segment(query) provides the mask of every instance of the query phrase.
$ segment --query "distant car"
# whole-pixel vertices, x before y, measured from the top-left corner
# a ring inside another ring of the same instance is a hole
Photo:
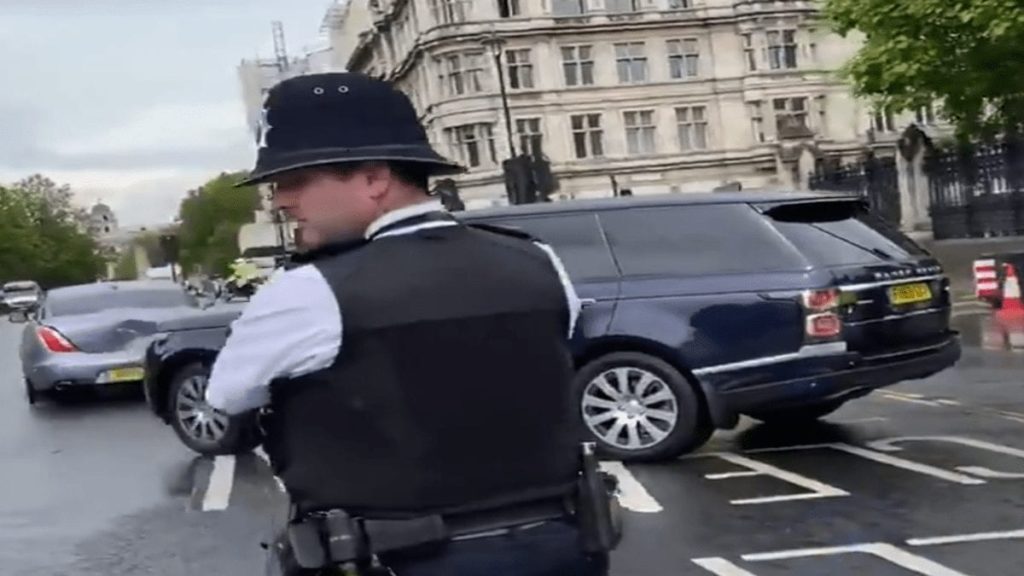
[[[3,303],[5,310],[24,309],[32,308],[37,305],[42,295],[42,289],[35,281],[12,281],[4,284],[0,292],[3,296]]]
[[[464,223],[519,228],[549,243],[562,259],[585,306],[571,344],[577,368],[572,387],[580,431],[596,441],[605,457],[626,461],[667,460],[701,446],[716,429],[735,428],[741,415],[792,426],[813,421],[878,388],[932,375],[954,365],[962,355],[958,334],[950,328],[951,304],[949,282],[937,260],[902,233],[871,213],[861,198],[834,194],[747,191],[582,200],[458,212]],[[179,395],[173,384],[189,377],[201,382],[225,340],[227,325],[178,332],[154,342],[147,355],[146,389],[153,411],[172,423],[178,419]],[[252,427],[239,419],[240,431],[226,427],[200,445],[223,452],[247,445],[231,446]]]
[[[26,323],[21,342],[20,352],[26,395],[30,404],[68,389],[141,382],[143,378],[142,360],[148,340],[157,332],[158,322],[202,312],[197,300],[174,283],[158,281],[132,281],[126,282],[96,283],[50,289],[33,310],[14,310],[10,315],[11,322]]]

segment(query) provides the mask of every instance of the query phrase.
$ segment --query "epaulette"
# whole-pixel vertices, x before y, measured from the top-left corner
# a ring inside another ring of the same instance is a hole
[[[494,233],[531,241],[538,242],[543,242],[542,240],[531,234],[521,229],[512,227],[499,225],[473,222],[474,223],[465,223],[466,226]]]

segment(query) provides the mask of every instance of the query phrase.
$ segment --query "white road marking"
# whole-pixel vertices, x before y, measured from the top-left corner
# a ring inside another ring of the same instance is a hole
[[[842,496],[850,496],[848,492],[842,490],[815,480],[738,454],[727,452],[708,454],[745,467],[756,474],[747,474],[740,472],[743,476],[768,475],[809,490],[811,492],[800,494],[781,495],[729,500],[732,505],[746,505]],[[725,478],[736,477],[735,473],[727,473],[732,475]]]
[[[864,417],[866,418],[847,419],[843,419],[831,420],[827,421],[833,424],[845,425],[873,422],[880,422],[889,420],[885,417]]]
[[[876,462],[893,466],[907,470],[924,474],[955,483],[966,485],[977,485],[987,483],[982,480],[925,464],[842,443],[824,443],[783,447],[774,447],[750,450],[745,452],[749,454],[818,449],[828,448],[850,453]]]
[[[841,443],[831,445],[832,448],[862,457],[876,462],[935,477],[944,480],[965,485],[976,485],[985,484],[985,481],[932,466],[904,459],[854,446]],[[875,443],[870,443],[869,446],[875,447]]]
[[[744,451],[745,454],[753,454],[792,451],[829,448],[834,445],[831,443],[819,443],[817,444],[812,444],[788,446],[770,447],[752,449]]]
[[[1019,423],[1024,423],[1024,417],[1015,416],[1011,415],[1001,414],[999,416],[1004,419],[1011,421],[1013,421]]]
[[[943,406],[936,402],[908,396],[890,393],[883,393],[882,397],[887,399],[900,401],[910,403],[924,405],[934,407],[938,407]]]
[[[970,542],[1011,539],[1024,539],[1024,530],[1014,530],[1010,531],[988,532],[969,534],[945,536],[925,538],[918,538],[907,540],[907,544],[911,546],[926,546]]]
[[[663,507],[658,502],[621,462],[609,461],[600,464],[602,470],[613,475],[618,479],[620,492],[619,501],[623,508],[636,512],[645,513],[657,513],[663,511]]]
[[[930,560],[908,552],[890,544],[879,543],[844,546],[802,549],[743,555],[742,559],[752,562],[781,560],[814,556],[828,556],[849,553],[863,553],[872,555],[913,572],[927,576],[967,576],[962,573]]]
[[[221,510],[228,508],[233,483],[236,460],[234,455],[216,456],[213,462],[213,468],[202,504],[202,511]]]
[[[935,402],[945,405],[950,406],[959,406],[963,405],[958,401],[949,399],[936,399]]]
[[[898,451],[902,449],[894,444],[900,442],[927,441],[947,443],[971,447],[1017,458],[1024,459],[1024,450],[999,444],[968,438],[949,436],[907,436],[876,441],[868,444],[876,449],[884,451]],[[961,466],[956,468],[963,472],[968,472],[982,477],[996,479],[1015,479],[1024,478],[1024,473],[994,471],[988,468],[979,466]]]
[[[752,573],[737,566],[733,563],[723,558],[717,557],[710,557],[708,558],[702,558],[692,559],[692,562],[718,576],[757,576]]]
[[[704,475],[706,479],[713,480],[727,479],[732,478],[749,477],[761,475],[761,472],[755,471],[741,471],[737,472],[734,472],[711,474]]]

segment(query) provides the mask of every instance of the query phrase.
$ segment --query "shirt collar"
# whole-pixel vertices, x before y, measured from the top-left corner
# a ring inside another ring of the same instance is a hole
[[[372,237],[377,231],[384,227],[400,221],[433,212],[446,210],[440,200],[428,200],[423,202],[408,206],[386,213],[379,217],[367,227],[364,237],[368,239]]]

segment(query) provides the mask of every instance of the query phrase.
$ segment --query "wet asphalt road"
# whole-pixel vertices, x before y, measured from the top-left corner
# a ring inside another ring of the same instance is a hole
[[[901,574],[1000,576],[1024,574],[1024,332],[999,330],[986,315],[965,315],[956,320],[965,337],[965,356],[956,368],[924,381],[906,383],[853,402],[815,426],[791,430],[745,421],[738,430],[720,433],[697,454],[664,465],[608,466],[622,479],[627,535],[613,562],[615,576],[721,575],[726,576]],[[264,559],[259,545],[283,514],[282,494],[258,454],[201,460],[179,444],[170,429],[150,416],[139,394],[121,394],[29,409],[24,399],[15,349],[20,328],[0,322],[0,506],[0,573],[15,575],[165,575],[208,574],[248,576],[262,573]]]

